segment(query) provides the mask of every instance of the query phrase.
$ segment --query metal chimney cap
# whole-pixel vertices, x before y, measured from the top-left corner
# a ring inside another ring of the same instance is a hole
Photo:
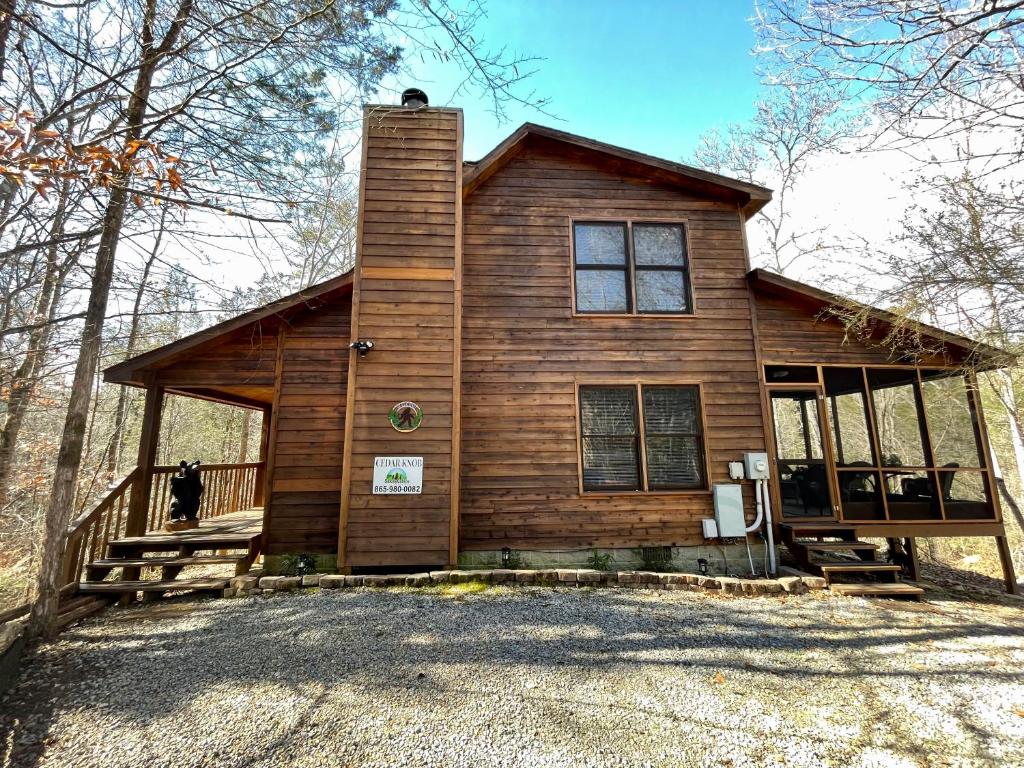
[[[401,102],[402,106],[413,108],[425,107],[429,105],[427,94],[422,90],[415,88],[411,88],[404,90],[401,96]]]

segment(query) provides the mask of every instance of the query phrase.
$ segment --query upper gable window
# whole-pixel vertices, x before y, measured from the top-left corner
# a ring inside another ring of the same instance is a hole
[[[575,309],[579,314],[691,314],[693,310],[684,225],[678,224],[628,222],[574,222]]]

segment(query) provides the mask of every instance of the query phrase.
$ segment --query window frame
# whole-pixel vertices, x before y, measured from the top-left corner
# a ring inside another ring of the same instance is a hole
[[[576,274],[578,270],[589,271],[618,271],[623,273],[625,288],[626,310],[622,312],[611,312],[604,310],[578,310],[578,314],[593,315],[628,316],[635,313],[635,293],[631,238],[632,234],[630,226],[626,222],[610,221],[582,221],[573,223],[570,237],[572,260],[572,276],[573,307],[576,312]],[[610,264],[578,264],[576,257],[576,244],[575,231],[577,223],[584,225],[619,226],[623,232],[623,238],[626,250],[624,260],[621,266]]]
[[[643,456],[644,447],[643,434],[642,407],[636,387],[632,387],[628,384],[622,385],[606,383],[594,385],[585,385],[577,389],[577,408],[579,428],[579,449],[581,473],[580,482],[585,487],[585,480],[582,473],[583,469],[583,441],[588,438],[617,437],[625,437],[625,435],[615,435],[595,433],[584,433],[582,413],[583,406],[582,389],[633,390],[633,416],[636,430],[633,436],[636,452],[636,467],[638,480],[642,488],[646,484],[645,479],[646,466]],[[636,492],[638,489],[624,485],[618,486],[605,486],[588,490],[599,492]]]
[[[630,495],[657,496],[678,496],[711,495],[711,485],[709,453],[707,438],[707,421],[705,407],[705,394],[703,382],[670,378],[645,378],[641,379],[576,379],[574,388],[576,431],[578,494],[590,497]],[[580,390],[587,387],[634,388],[637,413],[640,489],[586,488],[584,484],[582,404]],[[643,407],[643,387],[662,387],[695,388],[698,400],[700,431],[697,435],[701,451],[702,487],[651,488],[648,476],[646,423]]]
[[[570,257],[569,262],[572,317],[601,318],[637,318],[647,316],[672,319],[688,319],[697,316],[697,306],[693,272],[689,220],[681,218],[656,218],[588,217],[574,218],[570,217],[568,221]],[[576,270],[601,270],[620,269],[613,265],[577,265],[575,241],[576,225],[601,225],[621,225],[625,230],[626,253],[625,270],[627,308],[626,312],[612,312],[604,310],[584,310],[577,306]],[[634,225],[647,226],[676,226],[682,229],[685,262],[682,266],[664,265],[637,266],[633,230]],[[639,311],[637,300],[637,275],[639,271],[652,272],[666,271],[683,273],[684,292],[690,308],[690,312],[680,312],[668,310],[655,310]]]

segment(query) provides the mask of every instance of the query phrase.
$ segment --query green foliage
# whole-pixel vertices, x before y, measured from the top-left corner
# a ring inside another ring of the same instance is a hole
[[[594,570],[605,571],[609,570],[612,557],[611,553],[603,553],[594,548],[586,561],[587,567]]]
[[[443,585],[440,591],[444,594],[456,596],[461,596],[485,592],[490,586],[483,581],[470,581],[453,584],[447,584]]]
[[[641,569],[646,571],[661,572],[673,572],[677,570],[673,562],[671,547],[641,547],[633,550],[634,555],[638,557],[641,561]]]
[[[499,555],[496,567],[499,568],[505,568],[513,570],[517,570],[526,567],[520,552],[512,549],[507,561],[503,561]]]
[[[280,575],[289,576],[295,576],[315,573],[318,571],[316,559],[313,555],[305,554],[286,554],[279,557],[277,570]]]

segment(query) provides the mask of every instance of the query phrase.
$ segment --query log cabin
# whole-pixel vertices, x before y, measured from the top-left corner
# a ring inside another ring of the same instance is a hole
[[[864,594],[917,589],[898,581],[897,571],[915,579],[917,538],[973,535],[995,539],[1009,591],[1016,588],[975,373],[1007,363],[1001,350],[860,305],[750,265],[745,225],[772,197],[766,188],[535,124],[524,124],[479,161],[464,161],[462,110],[427,106],[423,93],[401,105],[365,107],[356,260],[352,271],[106,369],[105,381],[146,389],[138,467],[97,509],[78,520],[68,547],[67,579],[100,592],[114,568],[133,590],[144,553],[165,551],[164,576],[172,578],[205,548],[242,544],[241,571],[257,556],[311,555],[346,572],[449,568],[484,563],[536,565],[597,552],[649,561],[653,551],[691,572],[718,551],[725,533],[774,559],[783,545],[800,566],[836,576],[851,569],[869,588],[873,571],[886,576]],[[175,468],[153,466],[165,393],[208,399],[263,412],[261,456],[256,464],[207,466],[203,510],[205,538],[146,537],[166,519],[167,479]],[[739,534],[727,525],[726,507],[742,509]],[[843,317],[853,307],[865,318],[857,333]],[[866,538],[889,540],[887,560]],[[910,336],[915,345],[894,346],[894,336]]]

